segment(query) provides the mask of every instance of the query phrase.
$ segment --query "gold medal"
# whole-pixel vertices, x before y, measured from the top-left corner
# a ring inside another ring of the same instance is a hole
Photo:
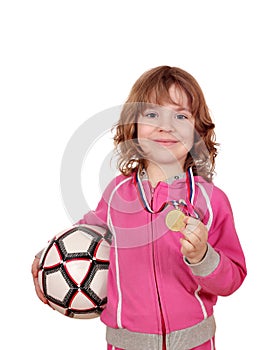
[[[169,212],[166,216],[166,217],[165,221],[168,228],[172,231],[181,231],[186,225],[184,222],[185,214],[181,211],[179,209],[175,209],[170,211]]]

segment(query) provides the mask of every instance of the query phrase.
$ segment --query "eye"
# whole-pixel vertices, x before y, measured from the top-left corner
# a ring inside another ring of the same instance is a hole
[[[144,116],[150,119],[154,119],[158,118],[158,114],[155,112],[148,112],[147,114],[146,112]]]
[[[189,118],[185,115],[183,114],[178,114],[174,117],[178,120],[184,120]]]

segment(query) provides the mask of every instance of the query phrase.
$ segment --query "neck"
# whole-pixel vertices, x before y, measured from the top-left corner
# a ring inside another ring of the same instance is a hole
[[[156,164],[152,163],[149,163],[146,169],[150,183],[154,187],[156,186],[158,182],[167,180],[167,179],[180,173],[183,172],[183,168],[177,164],[173,167],[169,165],[169,166],[166,167],[162,166],[161,167]]]

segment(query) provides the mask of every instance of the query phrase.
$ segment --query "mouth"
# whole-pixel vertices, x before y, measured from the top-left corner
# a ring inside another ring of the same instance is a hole
[[[178,143],[178,141],[177,140],[165,139],[156,139],[152,141],[157,142],[155,143],[159,144],[166,147],[172,146]]]

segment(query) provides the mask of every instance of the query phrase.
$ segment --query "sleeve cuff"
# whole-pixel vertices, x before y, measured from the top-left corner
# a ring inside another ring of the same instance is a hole
[[[219,264],[220,260],[220,256],[209,243],[207,252],[205,256],[199,263],[193,264],[189,263],[185,257],[184,258],[185,263],[189,266],[192,271],[192,273],[196,276],[204,277],[209,275],[216,269]]]

